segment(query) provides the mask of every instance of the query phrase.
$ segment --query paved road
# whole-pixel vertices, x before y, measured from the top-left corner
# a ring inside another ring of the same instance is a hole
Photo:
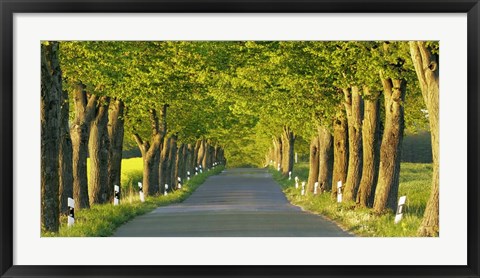
[[[138,217],[120,227],[113,236],[120,237],[156,237],[160,236],[175,237],[312,237],[332,237],[351,236],[332,222],[320,216],[305,212],[289,203],[279,186],[265,169],[241,169],[227,169],[219,175],[210,177],[186,200],[182,203],[158,208],[147,214]]]

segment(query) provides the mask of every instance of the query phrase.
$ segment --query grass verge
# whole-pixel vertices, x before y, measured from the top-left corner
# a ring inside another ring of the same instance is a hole
[[[89,209],[84,209],[75,212],[75,224],[72,228],[67,226],[67,216],[60,217],[61,225],[58,233],[42,233],[42,237],[104,237],[112,235],[117,228],[121,225],[137,216],[147,213],[158,207],[181,202],[187,198],[210,176],[220,173],[225,168],[222,166],[218,166],[214,169],[192,177],[190,181],[185,181],[181,190],[177,190],[165,196],[152,196],[147,197],[144,203],[140,202],[138,193],[133,191],[134,184],[141,180],[142,175],[137,176],[138,180],[135,179],[135,175],[138,171],[137,167],[133,166],[129,168],[124,168],[125,177],[132,181],[129,183],[124,183],[122,190],[128,189],[122,196],[124,196],[120,201],[120,205],[116,206],[109,204],[94,205]],[[124,177],[122,173],[122,183]]]
[[[403,218],[400,223],[394,225],[394,212],[390,211],[384,214],[380,215],[375,214],[371,208],[357,208],[354,202],[346,203],[338,203],[331,196],[330,192],[318,195],[314,195],[310,193],[304,196],[301,195],[301,189],[296,189],[294,183],[294,177],[298,176],[301,181],[306,181],[308,178],[308,163],[295,164],[292,176],[292,180],[288,180],[288,177],[284,177],[277,171],[272,168],[270,170],[275,180],[281,185],[283,190],[289,201],[293,204],[301,207],[305,210],[314,213],[323,215],[339,224],[342,228],[359,236],[380,237],[413,237],[417,236],[417,231],[421,223],[426,204],[430,194],[432,175],[432,164],[410,163],[401,163],[399,196],[407,195],[407,201],[404,210]]]

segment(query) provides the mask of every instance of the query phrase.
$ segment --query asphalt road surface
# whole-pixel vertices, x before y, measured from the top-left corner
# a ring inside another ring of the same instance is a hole
[[[118,228],[113,236],[120,237],[343,237],[351,235],[340,228],[334,223],[320,216],[305,212],[288,202],[280,187],[265,169],[226,169],[221,174],[209,177],[189,198],[182,203],[160,207],[149,213],[137,217]]]

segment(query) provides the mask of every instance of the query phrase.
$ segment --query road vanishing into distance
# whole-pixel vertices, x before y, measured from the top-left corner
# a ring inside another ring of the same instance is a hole
[[[334,223],[321,216],[306,212],[288,202],[278,183],[276,183],[266,169],[237,168],[224,170],[221,174],[209,177],[188,199],[181,203],[157,208],[151,212],[137,217],[118,228],[113,236],[118,237],[344,237],[352,235],[344,231]]]

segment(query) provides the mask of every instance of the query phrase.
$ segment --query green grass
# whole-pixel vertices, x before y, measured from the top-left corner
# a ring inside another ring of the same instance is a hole
[[[135,192],[138,190],[138,182],[141,182],[143,177],[143,161],[141,157],[122,159],[121,172],[121,189],[122,193],[126,193]],[[90,180],[90,159],[87,159],[87,179]]]
[[[157,196],[147,197],[144,203],[140,202],[138,193],[136,189],[137,183],[142,180],[142,162],[141,158],[122,159],[122,198],[118,207],[111,204],[94,205],[89,209],[83,209],[75,212],[75,224],[72,228],[67,226],[67,216],[60,216],[61,225],[58,233],[41,233],[45,237],[104,237],[112,235],[118,227],[136,216],[144,214],[151,211],[157,207],[181,202],[191,195],[209,176],[219,174],[225,167],[219,166],[213,170],[192,177],[190,181],[185,181],[181,190],[178,190],[165,196]]]
[[[417,231],[421,223],[426,204],[430,194],[432,168],[432,164],[408,163],[401,163],[399,196],[407,195],[407,200],[402,220],[399,224],[394,224],[394,213],[390,212],[380,215],[375,214],[371,208],[357,208],[353,202],[338,204],[331,196],[330,192],[316,196],[310,193],[305,196],[301,196],[301,189],[295,189],[294,183],[294,179],[289,180],[273,169],[270,170],[275,180],[279,182],[289,201],[293,204],[301,207],[305,210],[315,213],[323,215],[339,224],[342,228],[359,236],[384,237],[412,237],[417,236]],[[298,176],[301,181],[306,181],[308,177],[308,163],[301,163],[295,164],[292,177]]]

